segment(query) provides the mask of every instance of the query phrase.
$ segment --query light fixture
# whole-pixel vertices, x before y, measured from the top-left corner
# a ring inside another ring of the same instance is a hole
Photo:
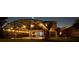
[[[22,28],[26,28],[25,24],[24,26],[23,24]]]
[[[60,32],[59,35],[62,35],[62,32]]]
[[[13,29],[13,27],[9,28],[12,29]]]
[[[7,31],[12,31],[9,29],[7,29]]]
[[[33,26],[35,25],[31,24],[31,28],[35,27]]]
[[[46,23],[45,26],[48,26]]]

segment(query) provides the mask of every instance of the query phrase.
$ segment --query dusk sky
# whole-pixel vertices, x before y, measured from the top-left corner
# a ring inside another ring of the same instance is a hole
[[[66,26],[70,26],[77,20],[75,19],[79,19],[78,17],[35,17],[33,18],[37,20],[50,21],[56,21],[57,22],[57,26],[60,27]],[[21,19],[32,19],[32,17],[8,17],[10,18],[6,19],[9,23],[10,22]]]

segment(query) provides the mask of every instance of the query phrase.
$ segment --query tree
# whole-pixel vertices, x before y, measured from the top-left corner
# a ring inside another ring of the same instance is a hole
[[[75,28],[79,28],[79,19],[77,19],[73,25]]]
[[[61,30],[61,28],[57,27],[56,32],[57,30],[57,35],[60,36],[60,34],[59,34]]]
[[[5,18],[6,19],[8,18],[6,17],[0,17],[0,38],[3,38],[3,27],[2,27],[6,22]]]

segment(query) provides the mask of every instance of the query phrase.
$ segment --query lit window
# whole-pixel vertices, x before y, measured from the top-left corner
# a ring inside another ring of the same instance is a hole
[[[44,32],[37,32],[37,35],[42,36],[44,36]]]

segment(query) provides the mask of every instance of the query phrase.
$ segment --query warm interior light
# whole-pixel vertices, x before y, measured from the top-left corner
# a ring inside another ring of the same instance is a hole
[[[61,35],[62,35],[62,32],[58,33]]]
[[[31,24],[31,28],[35,27],[33,26],[35,25]]]
[[[48,26],[46,23],[45,26]]]
[[[22,28],[26,28],[25,24],[24,26],[23,24]]]
[[[11,30],[13,32],[16,30]]]
[[[9,28],[12,29],[13,29],[13,27]]]
[[[7,29],[7,31],[12,31],[9,29]]]

